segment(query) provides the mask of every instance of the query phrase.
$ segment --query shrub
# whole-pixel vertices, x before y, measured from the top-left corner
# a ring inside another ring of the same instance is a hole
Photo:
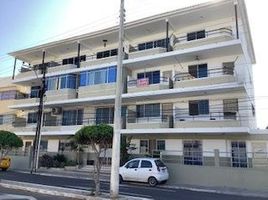
[[[62,154],[58,154],[54,156],[53,159],[55,161],[57,161],[61,163],[66,163],[67,162],[67,158]]]
[[[77,162],[73,160],[69,160],[68,162],[67,160],[66,166],[76,166],[77,164]]]
[[[53,167],[54,163],[53,165],[53,158],[50,156],[46,154],[45,154],[41,156],[40,161],[39,159],[40,165],[41,167],[45,167],[48,168]]]

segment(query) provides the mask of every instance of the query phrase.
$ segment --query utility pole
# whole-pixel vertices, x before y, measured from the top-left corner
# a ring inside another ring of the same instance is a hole
[[[31,169],[31,173],[36,172],[38,165],[38,160],[41,137],[41,128],[43,121],[43,105],[44,95],[46,90],[45,86],[46,78],[46,67],[44,63],[45,59],[45,52],[43,49],[42,60],[42,75],[43,73],[42,79],[42,83],[39,94],[39,101],[38,112],[37,121],[36,132],[34,140],[33,153],[32,158]]]
[[[124,53],[123,49],[124,35],[124,21],[125,15],[124,4],[124,0],[121,0],[120,9],[120,19],[119,36],[118,57],[117,71],[116,92],[115,102],[114,121],[113,146],[112,144],[112,163],[111,168],[110,189],[110,194],[111,198],[117,198],[119,193],[119,176],[120,156],[120,145],[121,133],[120,135],[122,123],[121,122],[121,111],[122,97],[121,99],[123,86],[122,79],[122,66]]]

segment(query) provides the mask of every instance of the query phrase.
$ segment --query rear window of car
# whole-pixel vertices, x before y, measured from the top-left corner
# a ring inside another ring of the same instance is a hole
[[[155,163],[157,167],[166,167],[166,165],[160,160],[155,160]]]
[[[150,161],[142,160],[141,164],[141,168],[152,168],[152,163]]]

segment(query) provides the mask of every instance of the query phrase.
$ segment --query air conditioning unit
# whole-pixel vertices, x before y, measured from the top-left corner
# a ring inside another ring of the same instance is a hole
[[[58,115],[62,113],[62,108],[58,107],[54,107],[56,108],[52,108],[52,115]]]

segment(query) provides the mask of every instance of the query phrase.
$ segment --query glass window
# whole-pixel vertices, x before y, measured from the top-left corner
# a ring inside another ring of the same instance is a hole
[[[199,31],[187,33],[187,41],[197,40],[198,39],[205,38],[206,37],[205,30],[200,30],[202,31]]]
[[[116,74],[117,72],[116,67],[110,67],[108,70],[108,83],[111,83],[116,82]]]
[[[108,83],[116,82],[116,66],[112,67],[104,68],[101,69],[84,72],[81,72],[80,75],[80,86],[92,85]]]
[[[139,166],[139,164],[140,160],[133,160],[135,161],[130,161],[126,166],[126,168],[138,168]]]
[[[41,87],[39,86],[32,86],[31,89],[30,98],[39,98],[39,94]]]
[[[16,99],[17,93],[17,91],[13,90],[9,91],[6,91],[0,92],[0,99],[3,100]]]
[[[207,68],[207,64],[201,64],[197,65],[192,65],[188,66],[188,71],[191,76],[197,78],[207,77],[208,75]]]
[[[141,154],[145,154],[149,152],[149,141],[147,140],[140,140],[140,152]]]
[[[145,78],[145,77],[149,79],[149,84],[156,84],[160,83],[160,71],[151,71],[153,72],[139,73],[137,75],[137,79],[141,79]]]
[[[40,143],[40,151],[47,151],[48,143],[48,141],[41,140]]]
[[[246,168],[248,166],[247,161],[247,156],[246,143],[242,141],[233,141],[235,142],[231,142],[232,156],[232,166],[235,167],[239,167]]]
[[[155,160],[155,163],[157,167],[166,167],[166,165],[160,160]]]
[[[160,104],[146,104],[142,105],[138,105],[136,106],[137,112],[137,116],[138,118],[147,117],[159,117],[160,115]]]
[[[60,79],[60,89],[70,88],[71,89],[75,89],[76,87],[76,76],[74,75],[64,75],[66,76],[61,76]]]
[[[33,113],[28,113],[27,123],[29,124],[33,124],[37,123],[38,116],[37,112]]]
[[[80,86],[86,86],[87,84],[87,77],[88,73],[86,72],[81,72],[80,75]]]
[[[156,142],[156,146],[157,150],[162,151],[166,150],[165,149],[165,140],[157,140]]]
[[[118,54],[118,49],[115,49],[111,50],[111,56],[114,56]]]
[[[58,86],[58,77],[48,77],[46,83],[47,81],[46,87],[47,85],[47,90],[57,90]]]
[[[96,124],[100,124],[102,123],[109,124],[113,124],[114,118],[114,108],[97,108],[96,111]]]
[[[202,145],[201,141],[184,141],[183,144],[183,150],[184,164],[187,165],[202,165],[203,163]]]
[[[138,44],[138,49],[139,51],[143,50],[150,49],[158,47],[166,47],[166,39],[161,39],[159,40],[151,41],[143,43]]]
[[[77,110],[73,110],[63,111],[62,121],[62,125],[66,125],[64,126],[71,125],[82,125],[83,123],[83,110],[81,109]]]
[[[141,163],[141,168],[152,168],[152,163],[150,161],[142,160]]]
[[[138,44],[138,49],[139,51],[147,49],[146,48],[146,47],[145,43],[140,43],[142,44]]]
[[[198,101],[189,101],[189,115],[194,115],[209,114],[209,101],[207,100],[200,100]]]

